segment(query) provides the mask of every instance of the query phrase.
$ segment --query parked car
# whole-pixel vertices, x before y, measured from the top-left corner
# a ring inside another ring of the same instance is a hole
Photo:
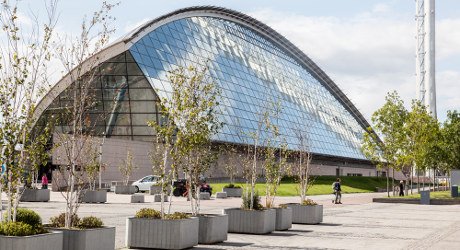
[[[174,189],[173,190],[173,195],[177,197],[180,196],[187,196],[187,191],[188,187],[186,179],[180,179],[173,182],[173,184]],[[208,192],[211,196],[212,194],[212,187],[208,184],[207,184],[205,180],[202,180],[200,183],[200,192]]]
[[[150,176],[146,176],[132,183],[132,186],[135,186],[136,193],[139,192],[148,191],[146,192],[150,191],[150,187],[155,184],[159,182],[160,177],[159,176],[149,175]]]

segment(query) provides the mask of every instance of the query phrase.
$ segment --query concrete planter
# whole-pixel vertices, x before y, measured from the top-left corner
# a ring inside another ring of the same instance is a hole
[[[245,210],[238,208],[231,208],[229,209],[224,209],[223,212],[224,214],[228,214],[228,232],[238,233],[257,234],[267,234],[272,232],[275,230],[276,218],[276,212],[274,209],[260,210]]]
[[[149,194],[151,195],[160,194],[161,194],[161,186],[158,186],[152,185],[150,188]],[[167,191],[166,191],[165,195],[170,193],[170,187],[167,187]]]
[[[211,214],[198,215],[199,221],[199,244],[212,244],[225,241],[227,240],[228,228],[228,215],[224,214],[225,215]]]
[[[161,194],[155,194],[154,197],[154,202],[161,202]],[[164,198],[164,202],[168,202],[169,200],[169,198],[165,193]]]
[[[129,186],[121,185],[117,185],[114,190],[115,194],[134,194],[136,190],[135,187],[136,186]]]
[[[225,192],[216,192],[216,199],[223,199],[227,198],[227,193]]]
[[[20,199],[21,202],[48,202],[50,199],[50,190],[48,189],[25,189]]]
[[[126,246],[129,248],[146,248],[169,249],[183,249],[192,247],[198,244],[198,239],[199,219],[195,217],[187,219],[175,220],[148,219],[136,218],[130,217],[126,221]]]
[[[227,193],[227,197],[242,197],[242,195],[243,189],[241,188],[223,188],[222,191]]]
[[[134,194],[129,198],[131,198],[130,203],[144,203],[145,199],[144,200],[144,195],[140,195]]]
[[[82,194],[81,201],[83,203],[103,203],[107,202],[107,191],[105,190],[97,190],[93,191],[87,190]]]
[[[58,249],[67,250],[91,250],[95,249],[100,250],[111,250],[115,249],[115,227],[102,227],[104,228],[82,229],[72,229],[54,228],[50,228],[50,230],[61,232],[63,233],[63,241],[62,248]]]
[[[292,208],[288,207],[286,208],[275,208],[276,212],[276,221],[275,228],[277,231],[281,231],[290,229],[292,226]]]
[[[323,206],[321,205],[315,205],[311,206],[305,205],[301,205],[297,203],[290,203],[285,205],[292,208],[292,223],[297,224],[318,224],[322,222],[323,220]]]
[[[63,232],[49,232],[51,233],[42,234],[27,236],[8,236],[0,235],[0,249],[3,250],[20,250],[18,249],[25,250],[58,250],[62,249],[63,241]]]

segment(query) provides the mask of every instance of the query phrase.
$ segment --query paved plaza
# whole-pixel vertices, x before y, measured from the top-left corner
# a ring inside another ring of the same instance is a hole
[[[225,243],[214,245],[200,245],[194,249],[343,249],[460,249],[460,238],[456,237],[460,229],[460,205],[446,206],[428,206],[418,205],[371,203],[372,198],[386,196],[382,192],[371,194],[349,194],[343,196],[343,205],[336,205],[331,202],[332,195],[314,196],[310,198],[324,205],[324,222],[319,225],[294,225],[290,231],[279,231],[266,235],[229,234],[228,239]],[[123,249],[124,245],[126,217],[133,216],[138,209],[145,207],[159,208],[159,203],[153,203],[153,196],[145,195],[146,204],[130,204],[130,195],[117,195],[108,193],[108,204],[82,204],[79,210],[79,216],[93,215],[101,217],[106,225],[116,227],[116,249]],[[45,223],[53,216],[64,211],[65,203],[61,193],[51,192],[51,202],[43,203],[21,203],[22,207],[32,208],[41,215]],[[223,208],[240,206],[242,200],[238,198],[223,199],[202,201],[202,213],[221,213]],[[173,198],[173,211],[189,211],[189,203],[183,198]],[[298,197],[279,197],[277,203],[298,202]]]

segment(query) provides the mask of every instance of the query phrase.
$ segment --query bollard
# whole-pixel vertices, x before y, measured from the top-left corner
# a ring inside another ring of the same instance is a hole
[[[456,185],[452,185],[451,188],[451,197],[458,197],[458,186]]]
[[[425,205],[430,205],[430,191],[420,191],[420,204]]]

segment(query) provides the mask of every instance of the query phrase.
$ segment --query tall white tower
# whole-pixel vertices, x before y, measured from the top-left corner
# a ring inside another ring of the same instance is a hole
[[[416,13],[415,17],[416,23],[416,95],[417,99],[427,106],[428,110],[433,117],[437,118],[436,105],[436,96],[435,73],[435,0],[416,0]]]

